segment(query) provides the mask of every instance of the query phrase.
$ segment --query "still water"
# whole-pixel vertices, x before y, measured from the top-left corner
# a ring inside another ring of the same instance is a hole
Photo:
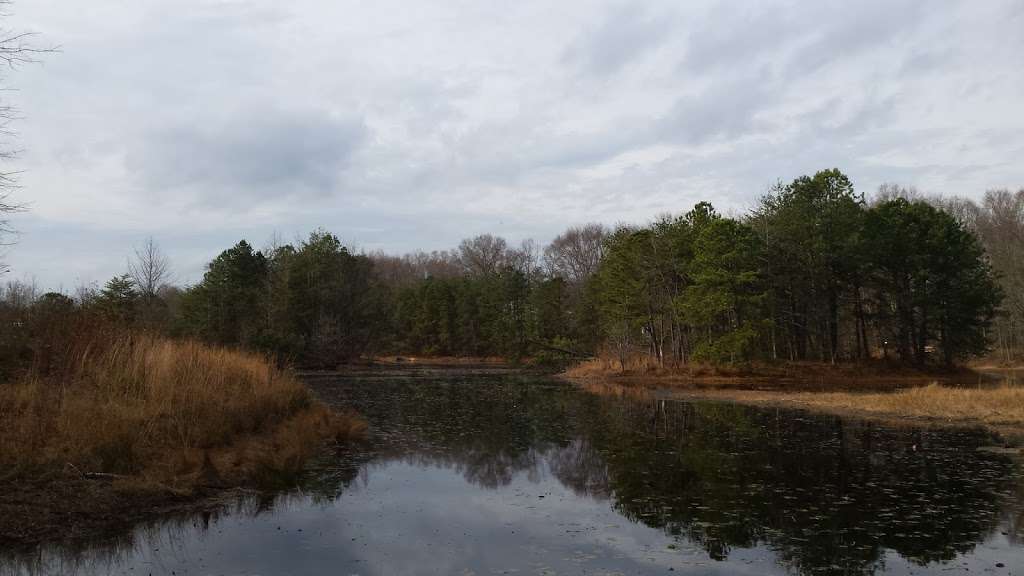
[[[662,394],[603,389],[585,390],[548,378],[497,371],[410,370],[308,377],[325,401],[356,408],[372,423],[370,437],[359,447],[324,452],[292,491],[244,499],[213,513],[164,520],[117,537],[72,548],[54,546],[14,557],[0,553],[0,573],[173,575],[468,574],[1024,574],[1024,479],[1020,460],[986,448],[996,441],[983,431],[900,428],[807,413],[709,402],[683,402]]]

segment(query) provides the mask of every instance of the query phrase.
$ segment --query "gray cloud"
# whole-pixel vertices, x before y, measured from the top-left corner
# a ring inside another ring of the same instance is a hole
[[[681,64],[685,73],[704,74],[720,69],[738,66],[761,66],[778,58],[783,49],[806,35],[808,31],[800,29],[804,21],[796,10],[780,10],[778,6],[767,3],[746,3],[738,6],[715,4],[705,13],[699,16],[696,22],[689,31]]]
[[[934,7],[911,0],[873,0],[862,2],[836,2],[816,4],[817,10],[811,10],[812,19],[804,24],[811,32],[808,37],[810,41],[801,45],[791,61],[791,74],[808,74],[828,65],[855,57],[862,51],[871,50],[902,54],[902,48],[893,49],[911,37],[913,30],[923,25],[926,18],[936,12]]]
[[[269,110],[249,110],[245,117],[237,116],[225,122],[174,126],[144,134],[138,146],[128,152],[126,165],[130,174],[138,178],[140,188],[160,196],[181,187],[203,190],[205,202],[229,202],[241,191],[242,197],[235,200],[259,200],[271,195],[309,194],[320,197],[340,191],[341,174],[348,166],[352,157],[366,141],[368,131],[361,121],[337,119],[325,114],[300,113],[292,114]]]
[[[566,50],[563,57],[568,62],[577,64],[588,73],[605,76],[620,71],[623,67],[659,45],[671,31],[671,19],[669,14],[648,12],[643,5],[631,4],[622,4],[613,7],[608,11],[595,29],[584,32]]]
[[[242,236],[259,245],[275,231],[287,238],[323,225],[360,247],[393,251],[452,247],[463,237],[485,232],[546,241],[570,224],[645,220],[660,212],[684,210],[703,199],[725,211],[745,209],[775,181],[834,166],[847,172],[862,192],[892,180],[937,193],[981,195],[986,188],[1024,185],[1024,122],[1017,99],[1024,92],[1022,10],[1019,0],[917,2],[872,0],[865,2],[776,0],[753,3],[656,0],[639,7],[616,0],[502,3],[325,1],[97,0],[82,4],[23,0],[15,4],[11,25],[32,29],[64,50],[5,78],[19,91],[3,93],[24,111],[19,143],[27,151],[13,168],[25,171],[16,199],[30,204],[31,213],[14,217],[21,241],[4,255],[15,276],[38,274],[41,283],[53,287],[106,278],[122,269],[131,245],[153,233],[174,259],[182,282],[198,279],[205,261]]]
[[[722,78],[719,82],[710,84],[698,94],[683,97],[676,101],[659,126],[659,135],[668,140],[681,142],[690,145],[698,145],[714,137],[727,138],[760,131],[764,126],[759,126],[758,113],[775,105],[778,99],[774,83],[766,75],[755,73],[749,76],[734,78]]]

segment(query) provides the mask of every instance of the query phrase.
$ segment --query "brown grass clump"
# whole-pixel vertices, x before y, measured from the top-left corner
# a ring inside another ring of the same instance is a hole
[[[57,364],[48,365],[46,370],[31,370],[20,378],[0,386],[0,465],[7,476],[35,476],[74,471],[138,477],[174,485],[187,485],[197,466],[219,459],[232,468],[215,474],[233,476],[234,482],[253,475],[261,462],[271,468],[294,468],[322,438],[355,436],[364,425],[352,415],[336,415],[314,399],[310,390],[292,375],[255,354],[122,331],[96,331],[65,343]]]
[[[59,538],[102,529],[221,488],[279,483],[298,472],[306,460],[327,441],[342,442],[361,436],[367,424],[352,413],[337,414],[322,403],[295,376],[255,354],[131,332],[107,325],[82,328],[35,356],[34,365],[12,381],[0,383],[0,542],[28,543],[40,538]]]
[[[831,365],[811,362],[724,368],[701,366],[663,367],[648,359],[627,360],[625,371],[617,359],[599,358],[578,364],[562,375],[595,394],[632,395],[655,388],[672,390],[679,397],[734,401],[748,404],[804,408],[838,414],[882,419],[894,423],[909,421],[918,424],[982,425],[1007,437],[1024,439],[1024,387],[1010,376],[1001,380],[967,369],[938,373],[879,362]]]
[[[0,462],[7,470],[38,471],[70,464],[82,470],[119,474],[139,474],[171,453],[226,447],[240,438],[268,433],[304,412],[318,413],[321,418],[328,418],[324,408],[317,405],[309,390],[289,373],[274,367],[258,355],[202,345],[193,341],[179,342],[148,335],[122,334],[105,343],[98,338],[73,354],[58,382],[32,373],[16,382],[0,386],[0,418],[5,424],[0,433]]]
[[[893,390],[901,386],[924,385],[940,379],[944,383],[977,383],[980,374],[970,370],[924,369],[877,360],[831,364],[811,361],[768,363],[753,363],[738,365],[716,365],[693,363],[679,365],[659,364],[656,359],[646,355],[637,355],[621,361],[617,358],[602,356],[581,362],[571,367],[562,374],[566,377],[577,382],[607,382],[638,385],[655,385],[677,387],[808,390]]]
[[[1008,385],[983,388],[959,388],[932,384],[927,386],[905,389],[889,393],[801,393],[793,399],[812,406],[823,406],[888,415],[958,421],[974,421],[996,425],[1024,425],[1024,387]]]
[[[1009,378],[999,382],[981,378],[976,372],[955,372],[942,382],[921,372],[897,371],[888,376],[879,376],[879,367],[857,367],[793,366],[781,368],[787,370],[804,369],[808,375],[789,378],[773,378],[769,376],[705,376],[708,372],[694,371],[698,376],[683,377],[679,371],[652,368],[649,373],[621,372],[617,360],[612,367],[603,360],[594,360],[571,369],[563,375],[594,394],[646,398],[654,389],[669,390],[677,397],[732,401],[748,404],[809,409],[830,413],[879,419],[892,423],[971,425],[984,426],[1009,438],[1024,440],[1024,386]]]

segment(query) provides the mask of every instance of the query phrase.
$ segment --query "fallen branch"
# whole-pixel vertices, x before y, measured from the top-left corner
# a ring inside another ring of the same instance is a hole
[[[70,462],[66,462],[66,467],[70,467],[75,472],[80,475],[84,479],[98,479],[111,480],[125,478],[125,476],[111,473],[93,472],[84,472]]]

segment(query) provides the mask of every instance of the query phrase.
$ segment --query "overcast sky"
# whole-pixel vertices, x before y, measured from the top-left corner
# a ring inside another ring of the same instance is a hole
[[[6,77],[24,119],[18,123],[22,189],[16,195],[31,208],[13,220],[21,235],[2,258],[13,268],[7,279],[35,277],[43,287],[68,289],[122,272],[132,247],[152,234],[173,260],[178,282],[195,282],[209,259],[242,237],[261,247],[275,232],[288,239],[322,225],[359,249],[395,252],[453,247],[461,238],[492,231],[516,242],[530,236],[544,243],[572,223],[643,222],[660,213],[683,211],[705,198],[725,212],[746,210],[773,182],[837,166],[865,193],[886,181],[917,186],[922,191],[978,197],[992,187],[1024,187],[1024,1],[621,2],[545,1],[129,0],[17,0],[7,20],[10,27],[32,30],[63,50]]]

